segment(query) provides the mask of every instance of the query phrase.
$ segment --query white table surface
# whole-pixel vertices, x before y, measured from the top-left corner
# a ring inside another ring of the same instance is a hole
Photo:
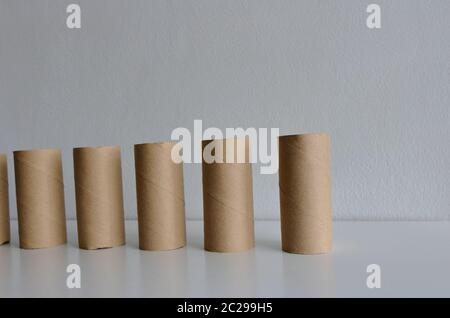
[[[224,254],[203,251],[202,221],[189,221],[187,225],[188,235],[188,247],[177,250],[165,252],[140,251],[137,247],[137,222],[126,221],[127,245],[122,247],[92,251],[77,249],[76,222],[68,221],[69,243],[65,246],[36,250],[22,250],[18,248],[17,222],[12,221],[12,244],[0,246],[0,297],[317,297],[450,297],[450,222],[334,222],[334,250],[330,255],[309,256],[289,254],[281,251],[279,221],[256,221],[256,248],[248,252]],[[82,273],[82,289],[67,289],[66,284],[66,266],[72,263],[80,264]],[[381,289],[368,289],[366,285],[366,266],[372,263],[381,265]]]

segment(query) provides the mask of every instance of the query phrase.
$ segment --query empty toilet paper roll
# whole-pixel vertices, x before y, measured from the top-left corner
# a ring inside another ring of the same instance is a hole
[[[10,234],[9,211],[8,175],[7,172],[7,158],[5,154],[0,154],[0,245],[6,243],[10,242]]]
[[[52,149],[45,149],[41,150],[14,151],[14,163],[19,230],[20,247],[27,249],[41,248],[50,247],[66,243],[66,233],[64,191],[62,167],[61,154],[60,150]]]
[[[145,250],[167,250],[179,248],[184,246],[186,242],[185,217],[183,176],[183,164],[174,162],[171,157],[172,148],[177,142],[165,142],[167,143],[140,144],[134,145],[137,200],[139,235],[139,248]]]
[[[254,247],[253,195],[252,182],[252,171],[248,138],[243,139],[232,138],[221,140],[206,140],[202,142],[203,156],[202,170],[203,188],[204,232],[204,246],[206,250],[218,252],[235,252],[248,250]],[[239,160],[244,152],[245,160]],[[230,149],[236,152],[232,155]]]
[[[121,160],[120,147],[84,147],[82,148],[74,148],[73,152],[74,164],[74,173],[76,193],[76,209],[79,247],[83,249],[97,249],[118,246],[125,244],[124,214],[122,182]]]
[[[330,252],[332,245],[332,218],[330,172],[330,140],[327,134],[304,134],[279,137],[279,184],[281,219],[282,249],[287,252],[305,254],[317,254]]]

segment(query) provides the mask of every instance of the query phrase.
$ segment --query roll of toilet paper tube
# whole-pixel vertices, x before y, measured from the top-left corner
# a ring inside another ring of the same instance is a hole
[[[81,148],[74,148],[73,152],[74,166],[74,172],[76,195],[76,206],[78,235],[79,247],[83,249],[98,249],[119,246],[125,244],[124,212],[123,199],[121,161],[120,147],[83,147]]]
[[[9,209],[9,198],[7,166],[7,158],[5,154],[0,154],[0,245],[10,242],[10,232]]]
[[[204,232],[204,248],[209,251],[222,252],[235,252],[248,250],[254,247],[253,195],[252,182],[252,168],[250,158],[249,138],[231,138],[222,140],[206,140],[202,142],[203,156],[202,170],[203,188]],[[235,151],[232,155],[231,148]]]
[[[60,150],[54,149],[44,149],[40,150],[14,151],[14,163],[19,230],[20,247],[27,249],[43,248],[50,247],[66,243],[66,230],[63,177],[62,168],[61,154]]]
[[[140,249],[147,250],[167,250],[176,249],[185,246],[186,242],[185,217],[184,192],[183,179],[183,164],[173,162],[171,155],[172,149],[176,142],[164,142],[166,143],[139,144],[134,146],[137,201],[138,216],[139,244]]]
[[[282,249],[287,252],[305,254],[318,254],[330,252],[332,248],[332,217],[330,171],[330,137],[325,134],[302,134],[302,135],[279,136],[279,184],[281,219]]]

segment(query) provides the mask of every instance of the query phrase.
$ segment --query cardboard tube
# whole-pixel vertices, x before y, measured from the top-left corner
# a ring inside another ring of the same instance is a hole
[[[171,154],[172,148],[177,142],[167,142],[165,143],[142,144],[134,145],[137,200],[139,235],[139,248],[145,250],[167,250],[176,249],[185,246],[186,242],[185,217],[184,192],[183,179],[183,163],[176,164],[172,161]]]
[[[85,147],[83,148],[74,148],[73,152],[74,164],[74,171],[76,194],[77,222],[79,246],[82,249],[98,249],[119,246],[125,244],[124,212],[123,201],[121,162],[120,147]]]
[[[332,248],[332,217],[330,171],[330,140],[327,134],[304,134],[279,137],[279,180],[282,240],[282,248],[285,252],[304,254],[318,254],[330,252]]]
[[[234,138],[222,140],[206,140],[202,142],[202,148],[204,152],[202,167],[203,187],[204,231],[204,246],[206,250],[218,252],[235,252],[248,250],[254,247],[253,195],[252,184],[252,170],[249,153],[249,138],[241,139]],[[206,153],[222,154],[225,159],[218,162],[207,162],[205,157]],[[234,164],[226,159],[230,153],[227,149],[235,149]],[[238,150],[245,151],[245,160],[237,164]]]
[[[9,211],[8,175],[7,172],[7,158],[5,154],[0,154],[0,245],[10,242],[10,234]]]
[[[60,150],[52,149],[46,149],[42,150],[14,151],[14,161],[19,230],[20,247],[27,249],[43,248],[66,244],[66,233],[64,191],[62,168],[61,154]]]

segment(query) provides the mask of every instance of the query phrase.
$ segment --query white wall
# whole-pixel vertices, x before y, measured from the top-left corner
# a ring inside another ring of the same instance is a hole
[[[333,188],[334,214],[337,219],[422,219],[435,220],[450,219],[450,37],[449,0],[350,1],[210,0],[109,1],[50,1],[0,0],[0,151],[9,153],[12,217],[16,215],[12,158],[12,150],[42,147],[58,147],[63,149],[67,215],[74,218],[74,198],[72,146],[122,144],[125,196],[127,217],[135,217],[136,213],[132,144],[141,142],[168,140],[173,129],[179,126],[192,128],[194,119],[203,119],[205,126],[232,127],[279,127],[282,134],[321,131],[331,133],[333,146]],[[260,176],[255,168],[254,181],[255,214],[257,218],[278,218],[278,193],[277,176]],[[186,205],[189,218],[201,218],[201,166],[188,164],[185,168]],[[65,7],[71,2],[80,3],[82,10],[82,30],[68,30],[65,25]],[[365,26],[366,8],[370,2],[380,3],[382,10],[382,30],[370,30]]]

